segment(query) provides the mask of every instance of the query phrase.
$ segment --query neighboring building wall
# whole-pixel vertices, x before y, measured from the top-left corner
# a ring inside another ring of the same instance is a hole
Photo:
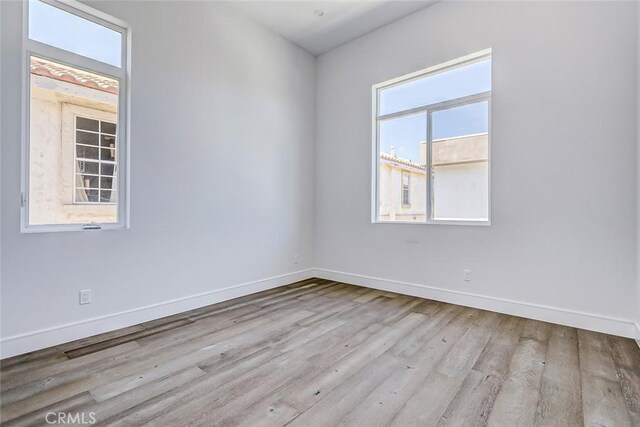
[[[486,220],[488,216],[489,195],[488,142],[488,134],[479,134],[446,139],[434,140],[432,151],[433,158],[434,214],[435,219],[469,219]],[[395,156],[395,152],[381,155],[379,174],[379,221],[409,221],[424,222],[426,218],[426,143],[422,141],[420,149],[420,165]],[[402,205],[402,172],[410,174],[410,205]]]
[[[379,174],[380,183],[379,210],[379,220],[384,221],[425,221],[426,205],[426,178],[425,171],[385,161],[380,165]],[[410,178],[409,185],[410,192],[409,201],[409,205],[402,205],[402,172],[408,173]]]
[[[31,204],[30,217],[34,223],[46,223],[52,221],[62,204],[58,200],[58,191],[61,186],[59,173],[51,173],[52,170],[60,171],[61,152],[60,139],[62,122],[60,104],[56,98],[50,95],[50,91],[32,88],[31,93],[31,121],[32,125],[30,129],[30,171],[29,184],[30,200]]]
[[[436,219],[471,219],[486,220],[488,216],[488,162],[479,162],[447,165],[434,167],[434,176],[433,180],[434,192],[434,215]]]
[[[433,187],[434,219],[448,219],[487,220],[489,211],[489,189],[488,134],[477,134],[445,139],[433,140],[432,154],[434,159]]]
[[[117,95],[37,75],[32,75],[31,103],[30,156],[31,163],[29,212],[31,224],[43,224],[99,222],[115,221],[118,206],[103,204],[73,204],[73,194],[75,174],[74,146],[75,114],[115,122],[116,116]]]

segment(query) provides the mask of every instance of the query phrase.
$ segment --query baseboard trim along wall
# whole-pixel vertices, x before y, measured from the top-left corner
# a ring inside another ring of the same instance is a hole
[[[304,270],[260,280],[241,284],[147,306],[13,336],[0,340],[0,358],[5,358],[134,325],[224,301],[315,277],[335,281],[460,305],[605,333],[632,338],[640,345],[640,324],[630,320],[597,315],[554,307],[533,304],[416,284],[349,273],[317,268]]]
[[[517,316],[573,327],[640,340],[640,336],[637,331],[639,327],[633,320],[608,317],[554,307],[540,305],[445,289],[422,285],[360,275],[324,269],[315,269],[315,277],[387,291],[429,299],[465,306]]]
[[[116,313],[52,327],[32,332],[8,337],[0,340],[0,358],[5,358],[87,337],[111,331],[187,311],[285,285],[314,277],[315,270],[308,269],[251,282],[235,285],[220,289]]]

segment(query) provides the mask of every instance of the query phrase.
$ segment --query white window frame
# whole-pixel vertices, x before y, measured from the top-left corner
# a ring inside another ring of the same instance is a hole
[[[73,192],[72,196],[73,204],[90,205],[112,205],[116,202],[104,202],[100,201],[102,186],[101,180],[103,176],[102,173],[102,164],[109,164],[114,166],[114,173],[113,177],[117,180],[118,169],[117,158],[118,150],[117,131],[118,127],[116,122],[116,145],[114,148],[116,155],[116,161],[101,160],[102,152],[101,139],[102,135],[115,136],[110,134],[102,134],[102,122],[112,123],[110,121],[81,114],[73,114],[73,130],[74,134],[73,138],[74,158],[74,167],[73,172],[74,174],[72,182],[73,186]],[[77,200],[77,191],[86,188],[77,186],[76,172],[75,167],[78,161],[92,162],[98,164],[98,174],[80,174],[83,175],[98,176],[98,202],[87,201],[87,202]],[[78,144],[77,139],[77,131],[97,134],[99,143],[97,147],[99,155],[97,160],[92,159],[78,158],[77,153],[77,145],[88,146],[84,144]],[[81,118],[98,121],[99,125],[99,132],[77,129],[77,118]],[[112,188],[108,190],[117,193],[118,188]]]
[[[372,173],[371,222],[375,224],[454,225],[491,226],[491,220],[491,98],[492,90],[454,99],[404,110],[383,115],[379,113],[380,99],[380,92],[384,89],[403,84],[434,74],[491,58],[492,50],[487,49],[412,73],[377,84],[372,86]],[[432,163],[432,152],[431,117],[434,112],[484,101],[488,102],[488,195],[488,220],[450,219],[433,219],[433,178],[430,172]],[[380,145],[379,124],[383,121],[412,115],[418,113],[426,114],[427,123],[426,134],[427,138],[426,193],[426,221],[397,221],[379,220],[379,194],[378,190],[380,179]]]
[[[22,159],[21,195],[21,233],[94,230],[105,230],[129,228],[129,202],[130,176],[129,155],[130,127],[130,66],[131,28],[126,22],[74,0],[38,0],[57,8],[118,32],[122,35],[121,56],[121,68],[46,44],[29,38],[29,1],[23,1],[22,74]],[[117,161],[117,222],[81,224],[29,224],[30,134],[30,113],[31,81],[30,62],[32,55],[91,73],[95,73],[118,81],[117,132],[116,139],[118,145],[116,151]]]

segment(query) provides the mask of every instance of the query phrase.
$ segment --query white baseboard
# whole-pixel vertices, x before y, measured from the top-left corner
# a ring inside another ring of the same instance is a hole
[[[368,287],[375,289],[387,291],[430,299],[465,306],[558,324],[640,340],[640,327],[632,320],[608,317],[555,307],[533,304],[476,294],[456,291],[411,283],[397,281],[317,268],[315,272],[315,277]]]
[[[130,326],[273,288],[314,277],[331,280],[455,304],[595,331],[631,338],[635,339],[640,347],[640,324],[627,319],[614,318],[560,308],[533,304],[493,297],[374,277],[316,268],[304,270],[256,281],[241,284],[134,309],[8,337],[0,340],[0,358],[5,358]]]
[[[98,334],[134,325],[239,297],[285,285],[313,277],[315,270],[309,269],[251,282],[245,283],[160,303],[67,324],[60,325],[36,331],[4,338],[0,342],[0,358],[5,358],[87,337]]]

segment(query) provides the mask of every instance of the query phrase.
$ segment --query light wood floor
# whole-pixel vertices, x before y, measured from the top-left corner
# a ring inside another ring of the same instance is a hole
[[[4,425],[43,425],[47,413],[92,414],[98,425],[148,425],[169,426],[192,425],[388,426],[476,425],[515,426],[619,426],[640,425],[640,350],[632,340],[323,280],[310,280],[2,361],[1,368],[1,419]]]

